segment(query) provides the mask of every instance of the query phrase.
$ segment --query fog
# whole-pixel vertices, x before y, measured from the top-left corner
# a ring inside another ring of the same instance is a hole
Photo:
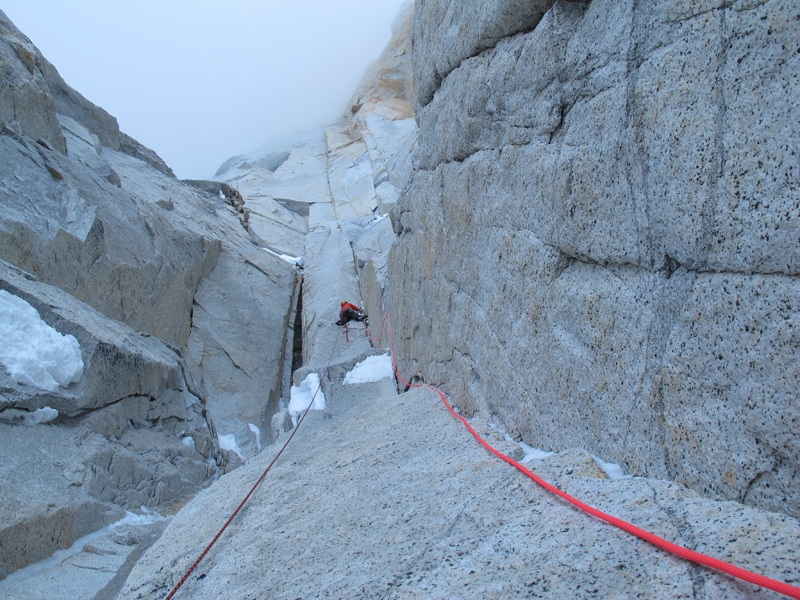
[[[4,0],[2,10],[27,35],[72,87],[116,117],[122,130],[157,152],[181,178],[210,178],[228,157],[252,151],[289,133],[311,129],[335,121],[343,111],[370,62],[376,59],[390,38],[392,24],[404,0],[360,0],[275,2],[271,0],[140,0],[133,2],[110,2],[106,0],[75,0],[69,3],[44,0]]]

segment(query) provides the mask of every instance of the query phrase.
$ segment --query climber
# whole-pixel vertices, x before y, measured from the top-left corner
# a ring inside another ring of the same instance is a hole
[[[350,321],[355,321],[364,322],[368,327],[368,322],[367,315],[363,313],[362,309],[355,305],[344,300],[341,300],[340,319],[334,324],[341,326],[343,326]]]

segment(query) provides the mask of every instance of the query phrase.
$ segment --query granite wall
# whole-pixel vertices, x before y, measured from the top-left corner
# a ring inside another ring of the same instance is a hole
[[[392,211],[396,239],[389,259],[390,303],[401,372],[443,387],[462,410],[495,415],[512,435],[536,447],[553,451],[578,446],[617,462],[633,474],[680,480],[710,497],[733,500],[800,516],[800,404],[796,394],[800,360],[800,160],[796,148],[800,125],[800,6],[787,0],[529,2],[525,19],[512,0],[489,3],[417,2],[414,45],[417,115],[420,133],[413,183]]]

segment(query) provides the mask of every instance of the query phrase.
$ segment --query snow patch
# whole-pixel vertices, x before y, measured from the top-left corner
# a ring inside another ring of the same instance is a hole
[[[488,425],[493,429],[501,433],[506,441],[515,442],[515,441],[502,426],[499,426],[492,422],[489,422]]]
[[[54,393],[61,387],[66,387],[82,378],[84,367],[80,346],[75,337],[71,335],[63,335],[42,320],[37,310],[24,300],[4,290],[0,290],[0,339],[4,341],[0,345],[0,362],[14,381]]]
[[[149,511],[146,507],[141,506],[142,514],[137,514],[126,510],[126,516],[120,520],[110,525],[106,528],[107,530],[114,531],[124,526],[147,526],[167,519],[165,517],[156,512]]]
[[[224,450],[229,451],[233,451],[244,461],[246,460],[237,444],[234,434],[220,435],[218,433],[218,439],[220,447]]]
[[[249,423],[248,425],[251,431],[255,435],[258,451],[260,454],[261,450],[261,446],[260,439],[261,435],[260,428],[253,423]]]
[[[353,369],[346,374],[344,379],[343,384],[355,384],[375,382],[388,378],[393,378],[393,368],[391,358],[388,353],[383,355],[371,356],[356,364]]]
[[[32,426],[49,422],[55,419],[59,414],[57,410],[46,406],[31,412],[13,408],[0,412],[0,422],[4,422],[10,424],[17,424],[21,423],[27,426]]]
[[[262,249],[271,254],[285,261],[298,267],[304,267],[304,257],[296,257],[289,255],[278,253],[273,251],[266,247],[262,247]]]
[[[326,402],[325,396],[321,388],[321,383],[318,374],[314,373],[309,373],[299,386],[292,386],[289,405],[287,409],[292,420],[293,426],[297,427],[297,415],[310,407],[311,410],[324,410]]]
[[[523,442],[516,442],[504,428],[493,423],[494,422],[488,422],[489,426],[504,435],[504,440],[517,443],[524,452],[524,457],[518,462],[525,463],[531,460],[545,458],[555,454],[554,452],[550,452],[535,448]]]
[[[622,468],[618,464],[606,462],[594,455],[591,455],[600,468],[602,469],[611,480],[630,478],[632,475],[625,474]]]
[[[535,448],[523,442],[518,442],[524,453],[524,457],[522,458],[520,462],[525,463],[531,461],[529,460],[546,458],[555,454],[554,452],[550,452]]]

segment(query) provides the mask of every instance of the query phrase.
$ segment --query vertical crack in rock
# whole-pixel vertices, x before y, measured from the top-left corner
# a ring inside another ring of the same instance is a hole
[[[631,7],[630,17],[631,21],[631,34],[626,59],[626,82],[627,80],[625,116],[632,135],[627,146],[629,154],[627,158],[628,165],[625,171],[638,231],[644,242],[639,244],[638,259],[641,264],[652,267],[655,251],[652,230],[652,222],[649,199],[651,198],[647,152],[641,127],[643,110],[637,101],[636,91],[639,80],[639,69],[643,61],[638,48],[637,30],[644,36],[647,29],[638,25],[636,16],[640,14],[639,0],[634,0]]]
[[[698,250],[697,268],[701,270],[706,269],[718,242],[717,209],[719,190],[719,183],[723,180],[726,161],[725,154],[725,143],[724,139],[727,122],[727,106],[724,94],[725,83],[724,78],[724,68],[727,61],[727,47],[729,43],[725,8],[720,8],[717,12],[719,35],[719,45],[717,49],[714,79],[714,92],[716,107],[716,112],[714,119],[713,146],[711,153],[713,168],[710,172],[712,180],[708,188],[708,195],[703,202],[701,211],[702,229]]]
[[[303,291],[303,279],[300,280],[293,330],[292,358],[291,369],[292,374],[303,365],[303,338],[302,315]]]
[[[648,488],[652,491],[654,503],[665,513],[678,533],[678,539],[673,541],[688,548],[699,548],[692,526],[688,521],[685,512],[679,512],[681,506],[675,504],[674,499],[666,499],[663,503],[660,499],[658,492],[649,481],[643,479]],[[702,568],[694,563],[688,561],[687,566],[692,586],[693,598],[706,598],[705,579]]]
[[[654,282],[659,289],[656,293],[656,300],[653,317],[649,325],[646,336],[645,359],[645,367],[635,396],[643,413],[653,415],[656,427],[652,433],[652,438],[663,454],[663,463],[669,471],[671,463],[669,448],[667,441],[667,428],[662,376],[663,358],[672,330],[691,292],[696,277],[696,273],[680,270],[672,277]],[[634,425],[634,416],[632,412],[627,415],[627,425],[623,443],[624,455],[636,456],[638,443],[628,446],[631,432]]]

